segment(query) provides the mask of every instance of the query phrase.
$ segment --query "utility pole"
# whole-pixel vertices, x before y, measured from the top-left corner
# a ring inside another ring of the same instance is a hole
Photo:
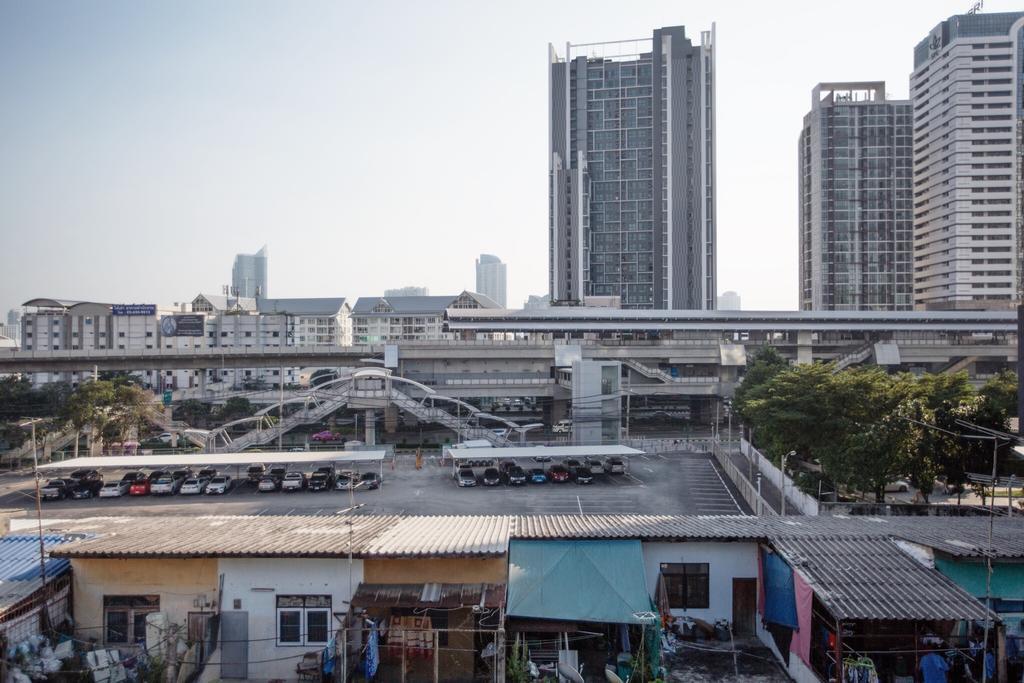
[[[39,560],[41,584],[40,595],[40,616],[42,620],[42,627],[43,631],[49,631],[50,627],[48,608],[46,571],[45,562],[45,545],[42,525],[41,510],[40,475],[38,468],[38,456],[35,424],[42,418],[34,418],[19,424],[20,427],[31,426],[31,431],[33,462],[33,470],[35,486],[35,495],[39,549]]]

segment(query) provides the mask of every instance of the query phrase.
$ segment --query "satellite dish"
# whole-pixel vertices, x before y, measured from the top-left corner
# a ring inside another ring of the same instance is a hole
[[[557,662],[557,671],[560,677],[564,678],[572,683],[585,683],[584,679],[575,669],[575,668],[563,662]]]

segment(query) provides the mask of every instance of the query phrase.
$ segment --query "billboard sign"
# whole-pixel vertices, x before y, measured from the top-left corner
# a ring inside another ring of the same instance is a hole
[[[152,316],[156,314],[156,305],[150,304],[111,304],[111,314],[117,316]]]
[[[183,336],[192,337],[200,337],[204,335],[204,329],[205,317],[201,315],[168,315],[162,317],[160,321],[160,329],[162,336],[167,337]]]

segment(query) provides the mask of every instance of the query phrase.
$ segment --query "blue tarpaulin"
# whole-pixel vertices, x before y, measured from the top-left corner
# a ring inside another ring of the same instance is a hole
[[[798,628],[794,582],[792,568],[777,554],[762,550],[763,573],[765,589],[765,598],[764,617],[767,622],[794,628]]]
[[[515,617],[613,623],[645,623],[651,611],[651,601],[645,583],[645,571],[640,540],[588,541],[520,541],[512,540],[509,549],[508,615]]]

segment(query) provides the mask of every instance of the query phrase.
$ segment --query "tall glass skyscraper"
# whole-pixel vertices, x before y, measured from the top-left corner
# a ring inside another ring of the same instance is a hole
[[[475,263],[476,271],[476,292],[485,295],[497,303],[503,308],[507,306],[507,266],[496,256],[482,253]]]
[[[549,45],[550,154],[549,159],[549,281],[553,303],[581,303],[586,296],[619,296],[623,308],[668,309],[714,309],[716,298],[715,124],[714,29],[701,32],[699,45],[688,39],[682,25],[654,30],[652,38],[575,45],[567,43],[562,57]]]
[[[265,244],[256,254],[237,254],[232,269],[232,288],[231,293],[233,296],[255,298],[268,298],[268,251]]]
[[[910,310],[913,305],[911,258],[912,254],[912,214],[911,165],[912,113],[910,101],[886,100],[884,82],[819,83],[813,90],[811,111],[805,116],[799,140],[800,203],[799,207],[800,307],[804,310]]]

